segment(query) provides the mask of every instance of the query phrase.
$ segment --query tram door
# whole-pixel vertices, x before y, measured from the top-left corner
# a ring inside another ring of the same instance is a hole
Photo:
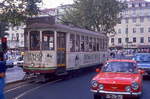
[[[57,70],[57,74],[61,74],[60,75],[65,73],[66,71],[66,34],[62,32],[57,32],[57,68],[58,66]]]

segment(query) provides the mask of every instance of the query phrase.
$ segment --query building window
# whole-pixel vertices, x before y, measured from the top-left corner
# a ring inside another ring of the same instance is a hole
[[[118,33],[121,34],[121,29],[118,29]]]
[[[133,33],[136,33],[136,28],[133,28]]]
[[[129,38],[125,38],[125,42],[128,43],[129,42]]]
[[[144,33],[144,28],[140,28],[140,33]]]
[[[125,31],[126,35],[128,32],[128,28],[126,28]]]
[[[118,38],[118,42],[119,44],[122,43],[122,39],[120,38]]]
[[[148,41],[150,44],[150,37],[148,37]]]
[[[114,38],[111,38],[111,43],[114,43]]]
[[[144,23],[142,22],[144,22],[144,17],[140,17],[140,22]]]
[[[16,33],[16,40],[19,41],[19,33]]]
[[[133,23],[136,23],[137,18],[134,18],[132,19]]]
[[[145,5],[147,8],[149,4],[147,3],[145,3]]]
[[[140,43],[144,43],[144,37],[141,37],[140,39]]]
[[[136,43],[136,37],[133,38],[133,43]]]
[[[135,4],[132,4],[132,7],[135,7]]]
[[[148,29],[148,32],[150,32],[150,26]]]
[[[125,22],[128,23],[129,21],[129,19],[125,19]]]
[[[14,40],[14,34],[12,34],[12,36],[11,40]]]
[[[143,4],[139,3],[139,7],[142,7],[142,5]]]

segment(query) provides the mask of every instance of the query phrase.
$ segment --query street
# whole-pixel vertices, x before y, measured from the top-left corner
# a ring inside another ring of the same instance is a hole
[[[6,99],[93,99],[92,93],[90,91],[90,82],[91,78],[97,73],[91,72],[89,73],[83,74],[77,77],[71,79],[65,80],[60,80],[49,82],[44,84],[36,83],[30,83],[27,85],[17,88],[16,89],[5,92]],[[150,79],[146,78],[145,80],[144,78],[144,87],[143,91],[144,91],[142,99],[149,99],[150,95],[149,93],[150,91]]]

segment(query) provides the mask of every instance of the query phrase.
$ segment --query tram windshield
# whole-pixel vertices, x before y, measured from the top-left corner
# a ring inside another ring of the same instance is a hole
[[[30,50],[40,50],[40,32],[38,31],[34,31],[30,32]]]
[[[54,50],[54,32],[50,31],[43,31],[42,34],[42,50]]]
[[[54,32],[52,31],[43,31],[42,34],[42,40],[41,40],[40,39],[40,32],[38,31],[31,31],[30,34],[30,50],[40,50],[40,46],[41,46],[41,50],[54,50]],[[40,41],[41,41],[42,42],[41,44]]]

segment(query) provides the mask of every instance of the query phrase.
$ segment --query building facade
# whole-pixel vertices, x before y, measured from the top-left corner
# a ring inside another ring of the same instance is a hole
[[[7,37],[7,41],[8,49],[18,49],[16,50],[21,49],[25,48],[24,47],[24,31],[25,25],[21,24],[23,25],[18,26],[14,26],[16,27],[10,25],[8,30],[6,32],[8,33]]]
[[[122,13],[122,19],[120,24],[117,24],[115,28],[116,34],[110,35],[109,38],[109,47],[111,48],[115,48],[119,49],[121,48],[128,49],[149,50],[150,48],[150,2],[149,2],[142,0],[131,0],[127,2],[128,8],[124,11]]]

